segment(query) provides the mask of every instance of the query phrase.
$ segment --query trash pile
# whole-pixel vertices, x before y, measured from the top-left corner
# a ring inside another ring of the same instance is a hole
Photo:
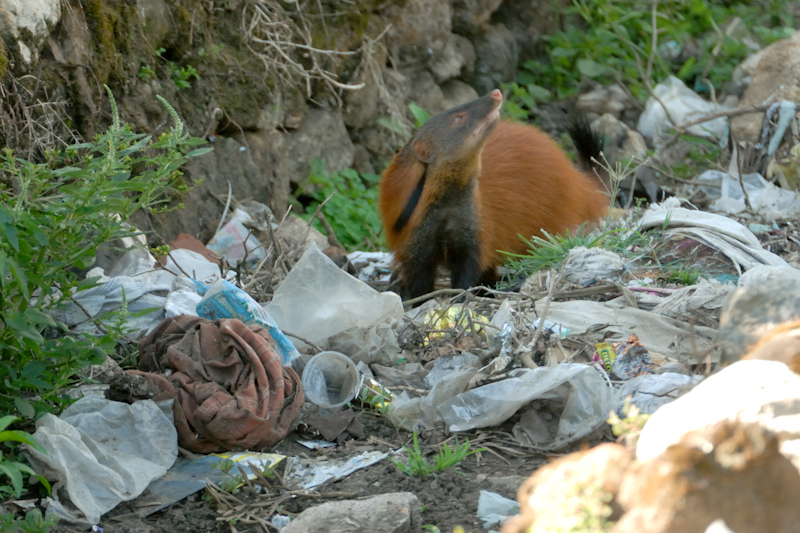
[[[618,531],[705,531],[705,525],[721,517],[733,531],[751,531],[758,520],[740,509],[762,508],[799,488],[800,292],[797,246],[791,263],[761,243],[774,237],[797,245],[796,217],[800,212],[800,196],[754,172],[742,173],[735,151],[727,171],[709,170],[697,177],[695,188],[707,196],[709,213],[676,196],[636,212],[635,220],[616,221],[617,249],[574,247],[558,267],[534,272],[518,290],[455,291],[411,307],[385,288],[392,267],[388,254],[356,252],[343,257],[299,218],[276,222],[265,206],[252,202],[237,207],[207,246],[186,235],[174,240],[166,257],[156,258],[136,241],[109,272],[91,271],[102,283],[75,295],[57,318],[75,329],[91,332],[112,309],[135,312],[128,325],[138,349],[137,368],[122,370],[112,360],[97,377],[106,383],[73,391],[80,398],[59,416],[42,416],[34,436],[48,453],[27,448],[31,464],[55,486],[45,505],[65,523],[91,528],[122,501],[131,501],[140,516],[147,516],[207,487],[224,517],[288,532],[314,530],[315,516],[348,516],[395,503],[372,528],[383,530],[389,515],[419,530],[418,499],[409,493],[387,494],[345,507],[332,502],[305,512],[292,522],[278,511],[285,502],[387,459],[392,453],[355,449],[345,461],[330,460],[319,451],[370,437],[351,406],[361,405],[408,432],[468,432],[500,427],[520,449],[559,453],[610,438],[608,420],[652,414],[635,445],[607,444],[562,458],[539,470],[519,490],[520,515],[507,521],[502,531],[549,531],[567,527],[556,514],[579,517],[592,497]],[[702,99],[674,77],[658,87],[639,120],[638,131],[654,145],[669,148],[674,119],[695,135],[720,142],[730,127],[724,116],[693,124],[698,114],[725,110]],[[797,122],[791,102],[778,101],[771,112],[777,124],[761,138],[771,158]],[[273,494],[268,513],[234,505],[220,487],[228,480]],[[486,528],[497,527],[517,510],[516,502],[484,490],[476,506]],[[781,500],[769,531],[786,531],[800,516],[788,499]],[[664,277],[663,265],[678,262],[704,274],[688,284]],[[312,458],[262,452],[289,437],[316,454]],[[759,502],[744,502],[735,484],[751,484]],[[297,438],[298,423],[317,439]],[[663,464],[680,464],[681,469],[664,475]],[[650,194],[653,176],[638,174]],[[759,467],[776,477],[759,476]]]

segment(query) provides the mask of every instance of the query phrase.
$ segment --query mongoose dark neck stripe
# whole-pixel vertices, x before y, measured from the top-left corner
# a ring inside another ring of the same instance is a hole
[[[425,182],[428,168],[428,164],[425,164],[423,173],[416,187],[409,198],[400,216],[395,223],[393,229],[394,233],[399,233],[404,229],[417,206],[421,196]]]

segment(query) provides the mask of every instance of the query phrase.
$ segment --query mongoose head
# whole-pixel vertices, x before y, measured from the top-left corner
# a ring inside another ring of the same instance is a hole
[[[474,159],[478,160],[483,147],[493,129],[499,121],[499,112],[503,99],[502,93],[496,89],[482,97],[433,116],[415,133],[409,145],[414,156],[423,164],[434,165],[467,162]]]

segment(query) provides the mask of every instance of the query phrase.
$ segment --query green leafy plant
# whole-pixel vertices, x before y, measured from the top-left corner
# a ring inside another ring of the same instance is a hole
[[[430,118],[431,115],[424,109],[415,103],[411,101],[408,105],[409,109],[414,117],[416,126],[419,127],[423,126]]]
[[[45,519],[42,515],[39,509],[32,509],[26,513],[25,517],[15,521],[13,513],[6,513],[0,514],[0,531],[7,533],[45,533],[49,531],[58,524],[58,517],[54,515]]]
[[[644,244],[648,242],[647,238],[637,231],[626,229],[617,229],[609,230],[599,234],[585,234],[582,227],[572,234],[568,230],[564,235],[544,233],[544,237],[533,236],[530,240],[522,238],[531,247],[527,254],[519,254],[502,252],[511,259],[508,266],[524,275],[528,276],[544,268],[550,268],[561,263],[573,248],[582,247],[590,248],[597,247],[602,247],[608,250],[620,253],[637,244]]]
[[[57,410],[61,403],[60,390],[74,381],[81,368],[104,361],[107,354],[113,354],[117,339],[125,334],[122,319],[110,322],[103,316],[99,338],[70,330],[53,316],[55,312],[69,302],[75,293],[97,285],[97,278],[82,279],[78,272],[94,265],[96,249],[104,243],[139,234],[127,224],[138,211],[157,212],[168,209],[167,203],[187,189],[179,169],[188,160],[211,149],[196,147],[206,141],[190,137],[174,110],[162,99],[175,124],[158,138],[134,133],[120,121],[113,95],[108,91],[114,121],[107,131],[90,142],[73,145],[61,151],[49,153],[45,162],[33,163],[17,157],[8,148],[0,152],[0,321],[0,380],[4,385],[0,392],[0,412],[33,417],[36,413]]]
[[[359,397],[360,401],[374,410],[384,414],[388,411],[392,397],[391,392],[386,389],[381,385],[369,379],[370,383],[364,386],[360,392]]]
[[[152,80],[155,75],[154,69],[148,65],[142,65],[137,75],[139,79],[145,82]]]
[[[537,106],[537,102],[541,103],[545,103],[551,100],[552,96],[550,91],[534,83],[531,75],[521,71],[518,78],[519,83],[514,82],[502,84],[501,86],[507,96],[504,100],[502,110],[504,117],[513,120],[522,121],[527,120],[530,116],[530,111]]]
[[[224,491],[231,494],[235,494],[239,491],[239,487],[244,483],[244,478],[241,473],[231,474],[232,469],[236,466],[236,463],[230,459],[226,458],[216,462],[211,466],[230,476],[220,483],[219,487]]]
[[[456,437],[455,448],[451,449],[447,444],[443,444],[439,449],[433,464],[423,455],[419,446],[417,433],[413,432],[413,444],[412,448],[405,447],[406,453],[406,464],[396,459],[390,459],[400,471],[408,475],[414,475],[419,477],[423,477],[455,466],[467,457],[475,453],[485,451],[485,447],[475,450],[470,450],[470,444],[467,438],[464,444],[460,445]]]
[[[574,18],[562,31],[543,37],[547,44],[547,61],[531,60],[524,63],[506,110],[510,116],[524,116],[533,108],[531,101],[516,92],[526,93],[537,100],[544,95],[540,87],[552,88],[555,99],[564,99],[576,95],[581,79],[592,79],[607,85],[624,79],[626,88],[635,96],[644,99],[650,94],[645,83],[657,83],[673,73],[696,91],[706,93],[728,81],[735,66],[752,52],[743,38],[743,32],[751,32],[750,37],[764,46],[791,34],[797,22],[781,0],[766,0],[758,2],[711,0],[662,0],[657,3],[647,0],[634,0],[627,2],[614,2],[607,0],[573,0],[565,11]],[[682,43],[691,42],[699,47],[699,52],[687,58],[681,54]],[[731,36],[724,30],[737,16],[742,20],[738,31],[733,29]],[[655,30],[658,39],[652,39]]]
[[[198,57],[204,57],[208,55],[212,57],[215,57],[220,54],[225,45],[223,44],[215,44],[214,46],[213,44],[207,52],[206,47],[201,47],[197,53]]]
[[[170,76],[178,90],[191,88],[191,79],[199,79],[199,75],[195,67],[188,65],[180,65],[174,62],[168,62],[168,66],[170,71]]]
[[[641,413],[637,407],[631,403],[631,397],[627,396],[622,409],[623,416],[622,418],[613,411],[609,413],[609,417],[606,422],[611,426],[612,432],[616,437],[627,445],[631,447],[635,446],[636,442],[644,427],[651,415]]]
[[[313,159],[310,163],[311,169],[309,182],[315,187],[306,193],[313,199],[304,218],[308,220],[320,204],[330,197],[322,208],[323,213],[339,240],[345,248],[352,249],[365,245],[375,248],[379,247],[379,235],[381,224],[377,209],[377,183],[381,177],[374,174],[360,174],[352,169],[345,169],[338,172],[328,173],[323,159]],[[315,220],[315,226],[324,232],[319,222]]]
[[[28,465],[10,459],[0,451],[0,480],[7,477],[12,485],[0,484],[0,498],[20,498],[23,487],[23,475],[36,477],[45,487],[49,494],[50,486],[45,478],[36,474]],[[19,418],[11,415],[7,415],[0,418],[0,443],[17,442],[27,444],[42,453],[46,453],[43,447],[35,441],[29,433],[17,430],[6,430],[8,426]]]
[[[698,283],[702,277],[703,273],[700,269],[682,264],[679,264],[671,266],[667,265],[663,266],[666,270],[668,275],[668,281],[674,283],[686,286],[694,285]]]

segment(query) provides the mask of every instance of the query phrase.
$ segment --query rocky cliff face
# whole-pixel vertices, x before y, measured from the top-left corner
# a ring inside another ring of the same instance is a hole
[[[236,199],[251,198],[270,205],[277,214],[285,211],[290,189],[308,178],[310,158],[323,157],[330,172],[351,166],[363,172],[378,171],[412,131],[406,104],[413,100],[432,114],[469,100],[515,78],[518,65],[541,51],[541,35],[557,28],[557,13],[549,0],[326,0],[296,4],[270,0],[0,0],[0,71],[4,101],[0,113],[0,140],[26,158],[40,157],[48,150],[91,137],[109,125],[110,109],[102,85],[107,84],[117,97],[122,118],[137,131],[158,134],[167,124],[167,115],[154,96],[161,95],[176,107],[192,134],[210,139],[216,151],[191,164],[187,174],[205,181],[183,199],[187,209],[140,222],[167,240],[182,230],[206,240],[216,227],[230,183]]]

